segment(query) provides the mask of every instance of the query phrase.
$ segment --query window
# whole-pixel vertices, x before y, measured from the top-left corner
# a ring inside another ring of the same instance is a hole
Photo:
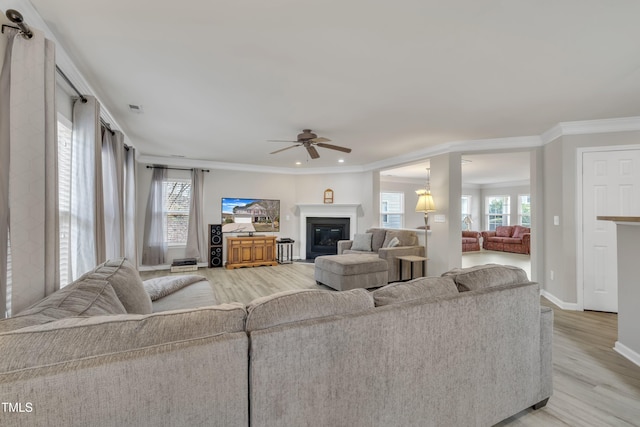
[[[57,123],[58,129],[58,193],[59,201],[59,252],[60,260],[59,264],[60,276],[60,287],[62,288],[71,282],[70,259],[69,255],[70,247],[71,191],[71,162],[72,126],[71,122],[59,114]]]
[[[380,192],[381,206],[381,227],[386,228],[394,228],[398,229],[403,227],[404,207],[404,193],[400,192]]]
[[[166,235],[166,243],[171,246],[186,245],[188,230],[189,213],[191,194],[191,180],[170,179],[163,183],[164,216]]]
[[[518,224],[527,227],[531,227],[531,208],[530,195],[518,195]]]
[[[510,221],[510,196],[488,196],[485,200],[485,204],[486,220],[490,231],[495,231],[497,226],[505,225],[509,225]]]
[[[461,198],[461,221],[462,230],[470,229],[470,223],[468,226],[464,221],[467,216],[472,220],[471,213],[471,196],[467,195],[463,195]]]

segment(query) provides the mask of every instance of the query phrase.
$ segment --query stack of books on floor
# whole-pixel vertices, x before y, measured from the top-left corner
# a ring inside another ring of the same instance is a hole
[[[174,259],[171,265],[171,272],[182,272],[197,271],[198,267],[196,258],[186,258],[182,259]]]

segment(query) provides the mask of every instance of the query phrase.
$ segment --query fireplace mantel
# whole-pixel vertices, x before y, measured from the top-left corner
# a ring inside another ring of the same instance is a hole
[[[298,204],[297,207],[300,219],[299,232],[300,245],[299,247],[301,259],[306,259],[306,229],[307,217],[340,217],[349,218],[350,222],[350,238],[353,239],[357,230],[357,221],[358,213],[361,208],[361,204]]]

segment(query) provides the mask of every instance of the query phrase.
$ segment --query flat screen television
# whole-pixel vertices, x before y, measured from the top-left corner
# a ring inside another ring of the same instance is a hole
[[[222,198],[222,216],[221,220],[223,233],[230,233],[279,232],[280,208],[280,200],[249,198]]]

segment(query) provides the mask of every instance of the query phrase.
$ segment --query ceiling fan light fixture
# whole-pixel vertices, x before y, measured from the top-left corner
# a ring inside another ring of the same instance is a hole
[[[275,154],[296,147],[302,146],[306,149],[308,156],[312,159],[316,159],[320,157],[316,147],[334,150],[346,153],[353,151],[349,148],[339,146],[331,144],[326,144],[332,140],[323,137],[319,137],[309,129],[304,129],[302,133],[298,134],[296,141],[276,140],[266,140],[269,142],[286,142],[295,144],[272,152],[269,154]]]

